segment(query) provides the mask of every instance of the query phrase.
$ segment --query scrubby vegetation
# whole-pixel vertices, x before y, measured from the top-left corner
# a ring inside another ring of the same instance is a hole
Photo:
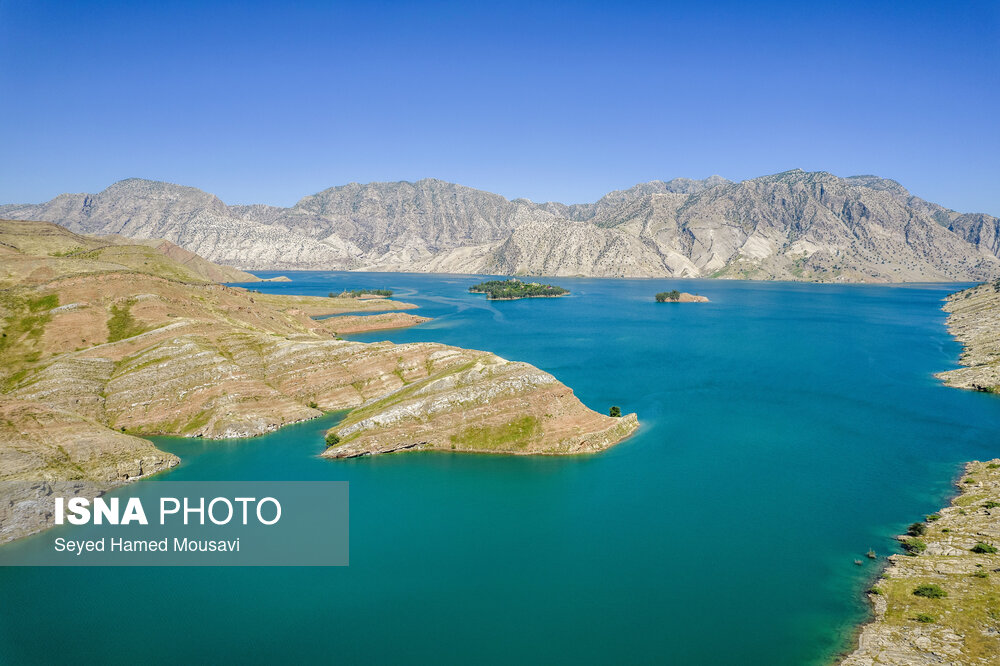
[[[486,294],[488,300],[499,300],[540,297],[551,297],[562,296],[570,292],[562,287],[534,282],[525,282],[515,279],[501,280],[486,281],[468,288],[470,293],[481,293]]]
[[[331,431],[327,433],[325,437],[325,441],[327,448],[334,447],[340,443],[340,437],[336,433]]]
[[[927,547],[925,542],[915,537],[904,540],[902,544],[903,549],[910,555],[916,555],[926,550]]]
[[[111,316],[107,322],[108,330],[108,342],[114,342],[132,337],[141,333],[145,330],[144,326],[135,320],[131,313],[131,302],[126,302],[119,306],[116,304],[110,307]]]
[[[907,531],[908,534],[912,536],[920,536],[925,534],[927,530],[925,523],[921,522],[915,522],[910,525]]]
[[[942,588],[935,584],[929,584],[925,583],[917,586],[913,591],[913,595],[926,598],[939,599],[947,596],[947,592]]]
[[[466,450],[499,450],[522,449],[527,447],[533,437],[538,433],[540,426],[538,418],[531,416],[525,416],[506,424],[498,426],[475,426],[467,428],[459,434],[450,437],[453,448],[457,445]]]
[[[656,294],[655,297],[656,302],[660,303],[667,302],[675,302],[679,301],[681,294],[677,289],[667,292],[661,292]]]
[[[621,411],[620,407],[616,406],[612,406],[609,411],[609,415],[612,417],[621,417]]]
[[[973,552],[979,554],[996,554],[999,550],[994,546],[983,542],[979,542],[970,550]]]

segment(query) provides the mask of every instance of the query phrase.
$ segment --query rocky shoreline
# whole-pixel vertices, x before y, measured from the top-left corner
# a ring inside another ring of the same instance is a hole
[[[936,376],[950,386],[985,392],[1000,393],[1000,279],[949,295],[944,308],[949,314],[947,325],[950,332],[964,347],[959,360],[963,368],[940,373]]]
[[[413,439],[414,423],[438,436],[458,437],[455,449],[483,450],[482,441],[513,442],[511,452],[559,454],[606,448],[630,435],[636,419],[613,419],[590,410],[556,379],[527,364],[510,362],[489,353],[433,343],[364,343],[340,339],[338,335],[421,323],[427,318],[387,310],[409,309],[412,305],[388,300],[277,295],[222,285],[207,277],[217,269],[203,260],[174,261],[169,245],[112,245],[47,223],[0,221],[0,326],[0,482],[17,482],[27,493],[1,496],[4,540],[44,528],[47,518],[34,509],[41,483],[78,482],[92,489],[105,490],[178,464],[176,457],[159,450],[143,437],[154,435],[223,438],[255,436],[335,410],[355,410],[348,418],[357,430],[344,438],[345,452],[377,442],[379,448],[404,449],[431,438]],[[468,409],[477,421],[457,430],[455,418]],[[352,314],[317,320],[315,316]],[[371,428],[356,426],[361,417]]]
[[[1000,458],[987,462],[968,462],[956,484],[958,491],[948,507],[910,526],[908,534],[898,537],[906,553],[889,556],[886,568],[867,594],[874,617],[860,628],[855,640],[856,648],[838,661],[844,666],[873,666],[877,664],[920,666],[935,664],[995,664],[1000,658],[1000,525]],[[937,374],[948,386],[1000,394],[1000,280],[950,294],[944,307],[949,314],[947,325],[951,334],[965,346],[959,361],[966,367]]]
[[[1000,458],[991,461],[967,463],[958,484],[958,493],[949,506],[912,525],[908,534],[898,537],[907,553],[889,556],[887,567],[868,593],[874,616],[862,629],[857,640],[858,647],[840,662],[844,666],[872,666],[876,664],[892,664],[901,666],[995,664],[1000,651],[1000,556],[995,552],[1000,545]]]

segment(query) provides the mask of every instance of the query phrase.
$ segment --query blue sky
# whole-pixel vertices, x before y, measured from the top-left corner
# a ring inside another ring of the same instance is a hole
[[[456,3],[55,2],[0,0],[0,146],[0,202],[38,202],[62,192],[98,191],[118,179],[135,176],[193,185],[217,194],[227,202],[289,205],[308,193],[342,183],[434,177],[532,200],[591,201],[608,191],[648,180],[719,175],[738,180],[798,167],[844,175],[872,173],[898,180],[915,194],[959,210],[1000,213],[1000,2],[922,2]]]

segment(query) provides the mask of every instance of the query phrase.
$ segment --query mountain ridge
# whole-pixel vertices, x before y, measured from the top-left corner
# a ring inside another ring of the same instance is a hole
[[[839,177],[827,172],[796,169],[737,182],[723,178],[655,180],[611,192],[592,203],[531,202],[436,179],[338,185],[304,197],[289,208],[259,204],[227,205],[214,195],[195,188],[135,178],[116,182],[97,194],[64,194],[42,204],[0,205],[1,217],[53,221],[79,232],[165,239],[214,262],[250,270],[328,269],[614,277],[710,277],[828,281],[980,281],[1000,276],[1000,219],[983,213],[961,213],[918,198],[896,181],[872,175]]]

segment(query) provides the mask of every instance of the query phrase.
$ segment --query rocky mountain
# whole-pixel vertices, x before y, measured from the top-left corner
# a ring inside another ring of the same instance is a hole
[[[246,269],[332,269],[630,277],[710,277],[842,281],[982,280],[1000,276],[1000,219],[984,214],[962,214],[915,197],[895,181],[869,176],[838,177],[828,173],[795,170],[734,183],[717,176],[702,180],[653,181],[610,193],[590,204],[534,203],[428,178],[415,182],[348,184],[305,197],[291,208],[256,205],[227,206],[214,196],[192,188],[134,179],[122,181],[97,194],[66,194],[44,204],[0,206],[0,216],[55,221],[79,232],[120,234],[134,238],[164,238],[213,261]]]

